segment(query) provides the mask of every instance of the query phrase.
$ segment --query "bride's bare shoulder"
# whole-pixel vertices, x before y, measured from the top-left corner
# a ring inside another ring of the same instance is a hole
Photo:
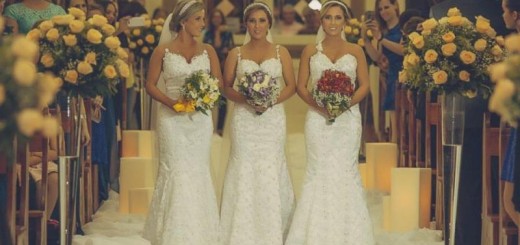
[[[313,55],[318,51],[315,44],[309,44],[305,46],[302,52],[302,56],[304,56],[309,57]]]

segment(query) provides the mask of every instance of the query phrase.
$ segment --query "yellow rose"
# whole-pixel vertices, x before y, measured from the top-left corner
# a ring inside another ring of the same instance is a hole
[[[46,21],[41,22],[39,26],[39,29],[43,32],[45,32],[49,30],[54,27],[54,23],[53,22],[49,20],[44,20]]]
[[[458,76],[461,81],[468,82],[470,81],[470,73],[464,70],[463,70],[459,72]]]
[[[69,14],[65,15],[60,15],[52,17],[51,19],[55,24],[60,25],[68,25],[73,19],[74,21],[74,16],[73,16]]]
[[[491,50],[491,53],[495,56],[499,56],[503,54],[503,52],[499,45],[494,45]]]
[[[34,42],[39,42],[40,39],[42,35],[41,31],[38,29],[33,29],[29,31],[26,36],[28,39]]]
[[[149,43],[149,44],[153,44],[155,41],[155,37],[152,35],[150,34],[145,37],[145,41]]]
[[[209,104],[211,101],[211,100],[208,95],[205,95],[203,99],[203,101],[205,104]]]
[[[123,78],[128,78],[130,76],[130,72],[129,67],[123,60],[119,59],[116,62],[116,63],[118,67],[119,75],[120,73]]]
[[[424,30],[420,33],[422,34],[420,35],[427,36],[431,34],[431,30]]]
[[[460,58],[463,63],[467,65],[470,64],[474,63],[474,62],[476,59],[476,55],[472,52],[464,50],[460,52]]]
[[[194,112],[195,110],[195,101],[192,101],[186,104],[186,112],[191,113],[189,112]]]
[[[489,107],[490,111],[499,113],[501,114],[505,112],[507,113],[507,110],[505,106],[506,102],[511,100],[511,99],[516,92],[516,88],[514,82],[508,79],[503,79],[498,82],[494,89],[494,91],[490,98],[489,103]]]
[[[352,27],[348,25],[346,25],[344,29],[344,32],[347,34],[351,34],[352,32]]]
[[[520,34],[514,34],[514,35],[507,36],[505,40],[505,44],[506,50],[508,50],[510,52],[520,52]]]
[[[420,59],[420,58],[417,54],[413,53],[412,53],[406,56],[406,62],[410,65],[417,65],[419,63]]]
[[[152,24],[151,20],[147,19],[146,21],[145,19],[145,27],[150,27]]]
[[[142,39],[139,39],[135,42],[137,42],[137,45],[142,46],[144,43]]]
[[[64,80],[70,83],[75,84],[77,83],[77,81],[79,74],[74,70],[68,70],[65,72],[65,76]]]
[[[2,105],[5,100],[5,88],[1,83],[0,85],[0,106]]]
[[[106,17],[99,15],[95,14],[92,18],[89,19],[89,23],[90,23],[96,26],[101,27],[102,27],[108,23],[108,21]]]
[[[438,54],[437,52],[431,49],[429,50],[425,53],[425,57],[424,58],[427,63],[431,64],[435,62],[437,60]]]
[[[116,30],[115,29],[112,25],[108,24],[106,24],[101,28],[104,33],[108,36],[110,36],[115,33]]]
[[[415,38],[412,41],[413,45],[417,48],[420,49],[424,47],[424,40],[423,36],[419,36]]]
[[[414,40],[414,39],[419,37],[421,36],[420,34],[416,32],[413,32],[408,35],[409,40]]]
[[[148,47],[143,47],[141,50],[142,54],[146,54],[145,55],[149,53],[149,51]]]
[[[110,79],[115,78],[117,76],[117,72],[114,66],[110,65],[108,65],[104,68],[103,72],[106,77]]]
[[[132,35],[136,36],[140,36],[141,34],[141,30],[139,29],[135,29],[132,31]]]
[[[485,34],[489,37],[491,38],[495,38],[497,34],[495,30],[492,28],[491,28],[487,30]]]
[[[33,109],[23,109],[17,116],[17,126],[19,131],[24,135],[29,137],[31,136],[37,131],[41,129],[43,117],[41,112],[39,110]]]
[[[117,52],[117,54],[119,58],[124,60],[128,59],[128,54],[123,48],[119,47],[116,52]]]
[[[49,41],[53,42],[58,40],[60,36],[59,37],[59,32],[56,28],[52,28],[46,33],[46,37]]]
[[[186,110],[186,106],[183,104],[185,103],[179,102],[173,105],[173,107],[174,111],[179,112],[185,112]]]
[[[135,42],[129,42],[129,48],[131,49],[135,49],[137,46]]]
[[[76,45],[77,43],[77,39],[76,35],[72,34],[67,35],[63,36],[63,38],[65,45],[71,47]]]
[[[503,46],[505,45],[505,40],[503,36],[497,36],[496,39],[495,39],[498,45]]]
[[[157,33],[161,33],[163,28],[162,26],[158,25],[156,27],[155,25],[155,30]]]
[[[97,64],[97,56],[95,52],[90,52],[86,54],[85,58],[85,62],[90,63],[88,64],[93,64],[93,65]]]
[[[53,56],[49,53],[45,53],[40,59],[40,61],[43,65],[44,67],[49,68],[53,66],[54,65],[54,61]]]
[[[455,37],[456,37],[454,33],[450,31],[450,32],[447,33],[442,36],[442,38],[445,42],[449,43],[454,41]]]
[[[14,55],[22,59],[26,59],[31,61],[35,58],[39,51],[39,49],[38,45],[34,42],[22,36],[21,36],[14,38],[11,48],[13,55]]]
[[[373,34],[371,30],[367,30],[366,36],[367,35],[369,37],[373,37]]]
[[[448,17],[457,16],[461,16],[461,13],[459,9],[455,7],[451,8],[448,11],[447,15]]]
[[[357,36],[357,34],[358,36],[360,32],[358,28],[354,28],[353,30],[353,34]]]
[[[116,37],[110,36],[112,37],[107,37],[104,42],[105,46],[106,46],[111,49],[115,49],[119,48],[121,43],[120,42],[118,37]]]
[[[448,24],[448,17],[444,17],[439,20],[439,24]]]
[[[497,63],[493,64],[488,67],[488,71],[490,75],[492,81],[496,82],[501,80],[505,78],[508,70],[508,66],[503,62],[499,63]]]
[[[484,39],[479,39],[475,42],[474,47],[477,51],[484,51],[486,49],[487,45],[487,41]]]
[[[12,74],[15,79],[17,83],[23,86],[31,86],[34,82],[36,78],[37,72],[36,66],[35,65],[32,61],[22,60],[18,59],[15,63],[13,68],[13,72]]]
[[[166,21],[162,18],[159,18],[155,20],[158,25],[163,25],[165,22]]]
[[[435,72],[432,76],[433,79],[435,84],[439,85],[443,84],[447,82],[448,74],[444,71],[440,70],[442,71],[439,71]]]
[[[490,20],[485,18],[481,16],[477,16],[476,18],[476,22],[475,27],[476,25],[476,30],[481,33],[485,33],[491,28],[490,21]]]
[[[60,88],[62,84],[62,80],[61,79],[54,76],[54,75],[39,73],[38,86],[40,92],[43,92],[43,94],[51,94],[51,98]],[[47,100],[47,102],[42,104],[42,105],[46,105],[52,101]]]
[[[441,46],[441,48],[442,52],[444,56],[448,57],[453,56],[457,49],[457,46],[453,43],[448,43]]]
[[[88,62],[84,61],[80,62],[79,62],[77,66],[77,71],[80,73],[78,74],[87,75],[93,72],[93,68],[92,67]]]
[[[472,98],[473,98],[477,96],[477,92],[478,92],[477,90],[469,89],[470,90],[466,90],[462,93],[465,97]]]
[[[42,134],[46,137],[51,138],[49,137],[54,137],[58,134],[59,130],[59,125],[57,119],[49,116],[48,117],[44,117],[42,121]]]
[[[73,7],[72,7],[68,9],[69,14],[70,14],[76,18],[77,19],[81,20],[85,20],[86,18],[86,13],[81,10],[81,9]]]
[[[102,35],[98,30],[94,29],[90,29],[87,33],[87,40],[92,43],[95,44],[100,44],[102,41]]]
[[[434,19],[436,18],[431,18],[427,20],[422,23],[421,25],[424,31],[425,30],[431,30],[435,28],[438,24],[438,22]]]
[[[404,83],[408,80],[407,75],[407,74],[406,70],[402,70],[400,71],[399,72],[398,79],[400,83]]]
[[[459,26],[463,24],[463,22],[464,22],[462,17],[460,16],[453,16],[448,18],[448,23],[453,26]]]
[[[362,47],[364,47],[365,44],[363,39],[361,37],[359,40],[358,38],[357,44]]]
[[[84,21],[74,20],[70,22],[69,27],[72,33],[79,33],[83,30],[85,26],[83,22]]]

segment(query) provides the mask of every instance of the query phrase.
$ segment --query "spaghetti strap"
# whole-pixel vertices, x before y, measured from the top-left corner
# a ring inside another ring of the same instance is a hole
[[[238,61],[241,61],[241,47],[237,47],[238,49],[238,54],[237,55]]]
[[[278,61],[280,59],[280,55],[279,51],[280,45],[276,45],[276,54]]]

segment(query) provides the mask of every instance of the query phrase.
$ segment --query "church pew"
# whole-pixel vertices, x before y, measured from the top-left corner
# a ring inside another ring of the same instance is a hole
[[[443,208],[444,194],[442,169],[442,148],[441,127],[442,123],[441,118],[441,110],[440,97],[426,92],[426,104],[425,132],[424,136],[425,144],[425,168],[432,168],[432,174],[434,175],[435,183],[432,187],[432,193],[435,193],[435,197],[433,198],[435,207],[435,217],[437,229],[442,229],[444,226],[444,206]]]

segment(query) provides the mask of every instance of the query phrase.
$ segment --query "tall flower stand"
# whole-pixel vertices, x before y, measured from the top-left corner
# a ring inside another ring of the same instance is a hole
[[[81,135],[80,124],[80,109],[81,97],[77,95],[73,95],[69,92],[61,91],[58,97],[62,122],[63,134],[62,142],[60,142],[59,155],[59,193],[60,215],[60,244],[72,244],[72,237],[76,230],[76,221],[80,218],[76,214],[79,210],[77,209],[79,192],[80,185],[79,184],[81,169],[81,165],[79,156]]]
[[[455,245],[454,235],[456,231],[458,197],[460,174],[461,160],[464,131],[464,121],[465,117],[464,112],[465,105],[463,96],[455,92],[444,94],[442,101],[442,133],[443,155],[442,161],[443,169],[444,194],[445,220],[450,222],[445,222],[444,227],[444,239],[446,245]]]

